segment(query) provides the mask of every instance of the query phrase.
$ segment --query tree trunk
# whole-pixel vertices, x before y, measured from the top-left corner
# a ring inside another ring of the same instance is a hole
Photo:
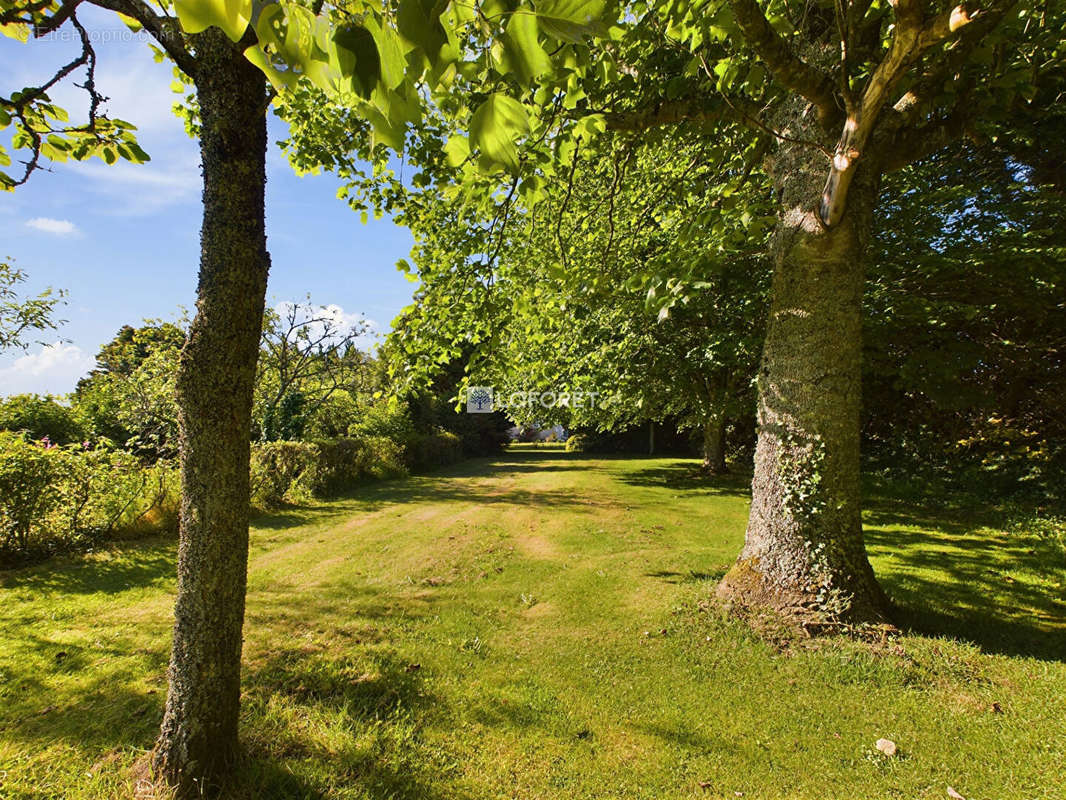
[[[204,189],[197,313],[181,358],[177,381],[182,482],[177,594],[166,712],[153,756],[153,770],[185,796],[196,796],[212,786],[237,757],[241,657],[248,546],[251,407],[268,272],[264,214],[266,133],[264,76],[215,28],[196,37],[197,87],[202,123],[200,139]]]
[[[727,471],[725,457],[725,428],[726,422],[724,413],[718,412],[710,415],[704,422],[702,434],[703,469],[713,474],[722,474]]]
[[[790,144],[781,147],[772,164],[783,207],[773,243],[775,262],[770,316],[758,381],[758,433],[751,508],[743,551],[719,587],[719,596],[744,606],[768,608],[810,621],[884,621],[888,603],[873,574],[865,550],[861,521],[859,448],[860,440],[861,310],[864,272],[863,259],[877,197],[878,172],[871,158],[860,164],[843,219],[827,231],[815,215],[828,164],[824,156],[814,148]],[[783,126],[795,139],[825,138],[799,106]]]

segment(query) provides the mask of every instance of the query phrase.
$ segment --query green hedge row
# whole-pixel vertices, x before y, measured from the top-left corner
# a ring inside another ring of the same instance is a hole
[[[62,550],[83,549],[110,537],[145,533],[175,527],[179,498],[179,477],[175,462],[162,460],[148,466],[124,451],[85,443],[61,446],[9,432],[0,432],[0,567],[40,560]],[[260,510],[337,495],[363,482],[404,476],[413,470],[426,470],[456,462],[464,456],[461,441],[455,434],[442,431],[426,434],[407,431],[401,442],[387,436],[361,435],[314,442],[272,442],[253,445],[251,467],[252,506]]]
[[[411,471],[426,470],[456,462],[464,458],[460,438],[451,432],[440,431],[428,434],[407,433],[402,442],[386,436],[351,436],[314,442],[274,442],[254,445],[252,453],[252,485],[253,507],[266,510],[290,503],[304,502],[314,497],[332,497],[368,480],[380,480],[404,476]]]
[[[40,559],[64,549],[91,546],[94,542],[119,533],[140,533],[174,526],[178,501],[178,476],[173,464],[161,461],[147,467],[129,453],[102,446],[93,447],[86,443],[62,446],[53,445],[48,439],[33,441],[19,434],[0,432],[0,565]]]

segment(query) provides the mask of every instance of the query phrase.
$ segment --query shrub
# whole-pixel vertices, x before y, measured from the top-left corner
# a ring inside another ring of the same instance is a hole
[[[584,434],[573,434],[567,439],[565,447],[566,452],[584,452],[586,445],[586,440]]]
[[[52,397],[33,394],[23,394],[8,397],[0,402],[0,430],[25,433],[30,440],[40,440],[47,437],[51,443],[66,444],[83,441],[88,435],[89,425],[83,416],[74,409],[59,403]]]
[[[0,549],[7,552],[28,552],[41,527],[41,523],[57,506],[60,496],[58,488],[61,462],[52,451],[58,449],[53,446],[28,441],[22,434],[1,433],[0,438]]]
[[[315,487],[316,493],[326,496],[342,493],[367,478],[380,479],[404,476],[407,472],[404,460],[404,448],[402,444],[382,436],[350,436],[337,439],[320,441],[316,443],[320,453],[318,471]]]
[[[407,454],[408,464],[415,469],[429,469],[457,462],[463,458],[463,443],[460,437],[454,433],[442,430],[432,433],[415,435],[408,441]]]
[[[308,415],[304,431],[305,437],[312,440],[319,439],[330,439],[346,435],[354,420],[359,418],[361,410],[356,398],[347,390],[337,390]]]
[[[406,410],[390,408],[387,404],[383,403],[369,407],[365,410],[361,419],[351,424],[348,430],[348,435],[354,437],[386,437],[398,443],[407,443],[416,433],[416,429]]]
[[[320,450],[317,446],[309,443],[288,441],[279,441],[253,445],[251,459],[251,489],[253,506],[262,509],[276,508],[286,502],[301,502],[310,499],[319,475]]]
[[[23,435],[0,434],[0,562],[28,561],[62,550],[89,544],[106,535],[149,531],[172,525],[176,515],[178,496],[178,474],[172,465],[163,461],[146,468],[128,453],[84,445],[59,447],[47,442],[32,442]]]

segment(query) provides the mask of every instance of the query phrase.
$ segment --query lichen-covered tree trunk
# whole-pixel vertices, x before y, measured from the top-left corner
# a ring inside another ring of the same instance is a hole
[[[269,265],[264,220],[266,127],[264,78],[218,30],[211,29],[195,38],[199,69],[196,78],[202,125],[203,214],[197,312],[182,354],[177,381],[179,408],[182,486],[175,621],[165,716],[153,757],[153,770],[185,796],[197,796],[229,768],[238,752],[237,735],[249,524],[249,465],[252,396]]]
[[[726,472],[725,449],[725,428],[726,422],[724,413],[719,411],[710,414],[704,422],[702,433],[703,469],[713,474],[721,474]]]
[[[861,303],[864,277],[863,259],[877,196],[878,173],[872,158],[862,165],[852,185],[846,213],[839,223],[826,230],[815,213],[827,170],[827,159],[815,148],[790,143],[781,147],[772,166],[783,207],[773,242],[775,262],[769,323],[758,378],[758,434],[750,514],[743,551],[719,587],[719,596],[746,606],[769,608],[803,618],[821,620],[884,621],[888,604],[868,562],[862,533],[860,486]],[[800,107],[783,126],[797,140],[822,136]]]

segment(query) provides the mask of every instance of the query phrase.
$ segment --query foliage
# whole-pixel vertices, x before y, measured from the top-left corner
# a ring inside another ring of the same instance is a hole
[[[84,441],[89,437],[89,424],[79,410],[63,404],[54,397],[32,394],[11,395],[0,401],[0,431],[22,432],[31,440],[47,439],[52,443],[63,445]]]
[[[178,476],[174,465],[161,461],[146,467],[129,454],[103,447],[89,447],[87,443],[63,447],[46,442],[34,442],[18,434],[0,433],[0,559],[7,562],[41,558],[60,550],[89,545],[104,537],[158,529],[173,526],[177,503]]]
[[[310,499],[317,484],[320,458],[320,450],[315,444],[291,441],[272,441],[253,445],[251,463],[252,505],[262,509],[272,509],[287,503],[305,502]]]
[[[388,437],[400,442],[408,440],[415,434],[416,430],[408,410],[398,404],[378,403],[365,409],[357,420],[352,422],[348,429],[348,434],[354,436]]]
[[[968,147],[938,156],[891,177],[885,189],[887,214],[878,226],[866,297],[864,396],[867,400],[864,424],[868,454],[881,465],[989,488],[995,483],[997,492],[1061,497],[1062,476],[1066,473],[1066,404],[1066,363],[1066,309],[1060,301],[1066,291],[1066,259],[1061,228],[1066,196],[1054,187],[1035,184],[1031,173],[997,147]]]
[[[302,439],[306,424],[306,399],[303,393],[297,390],[289,390],[284,393],[276,405],[271,405],[266,408],[261,424],[262,435],[263,441],[292,440]]]
[[[314,443],[319,451],[319,463],[316,475],[315,490],[324,496],[335,496],[351,489],[356,485],[368,479],[383,479],[404,476],[407,472],[404,456],[404,444],[383,436],[372,436],[348,437]]]
[[[355,394],[344,389],[339,389],[331,394],[329,398],[318,405],[314,412],[305,417],[304,435],[311,440],[337,437],[347,435],[354,420],[358,419],[365,409],[360,405]]]
[[[123,326],[112,341],[102,346],[97,356],[97,367],[80,381],[73,395],[74,407],[90,420],[94,432],[148,458],[168,458],[175,455],[178,441],[175,381],[180,353],[185,341],[185,329],[173,323],[149,320],[139,327]]]
[[[9,262],[0,260],[0,352],[13,348],[26,348],[31,343],[24,338],[30,333],[56,329],[62,322],[53,316],[58,305],[65,302],[65,292],[47,289],[35,297],[21,298],[15,288],[28,278],[25,272],[12,266]],[[0,146],[0,164],[2,164],[3,150]],[[2,186],[2,173],[0,173],[0,189]]]
[[[414,435],[408,440],[406,458],[411,467],[421,470],[428,470],[461,461],[464,456],[463,441],[458,435],[449,431],[439,430],[434,432]]]
[[[32,536],[40,520],[53,510],[59,501],[58,480],[60,473],[59,459],[49,454],[49,445],[32,443],[18,436],[0,433],[0,527],[0,553],[11,550],[28,552]]]

